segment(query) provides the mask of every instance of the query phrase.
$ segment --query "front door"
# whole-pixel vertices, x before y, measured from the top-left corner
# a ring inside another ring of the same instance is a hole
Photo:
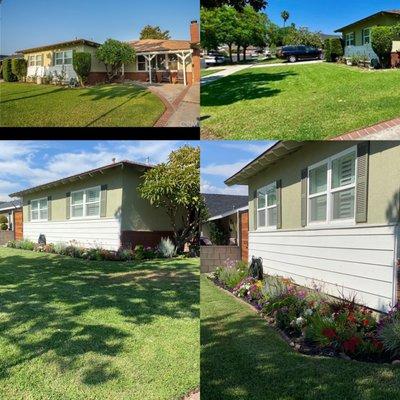
[[[14,211],[14,224],[15,240],[22,240],[23,238],[23,215],[22,210],[18,210]]]

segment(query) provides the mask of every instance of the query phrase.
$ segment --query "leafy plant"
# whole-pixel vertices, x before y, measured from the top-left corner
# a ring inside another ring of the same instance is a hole
[[[13,74],[12,69],[12,60],[10,59],[4,59],[2,62],[2,69],[3,77],[4,81],[9,82],[15,82],[18,80],[17,76]]]
[[[140,40],[149,39],[156,39],[167,40],[171,39],[170,35],[168,30],[164,31],[162,31],[160,27],[156,26],[147,25],[141,30],[140,35]]]
[[[210,231],[210,238],[211,242],[215,245],[226,245],[228,241],[228,238],[229,234],[226,229],[225,229],[216,221],[212,221],[209,223]]]
[[[225,265],[217,268],[214,274],[215,278],[219,280],[223,284],[232,289],[236,287],[247,275],[248,268],[247,264],[241,261],[239,262],[234,260],[226,259]]]
[[[389,65],[390,55],[392,48],[392,43],[395,38],[396,32],[391,26],[376,26],[372,28],[371,35],[371,44],[374,51],[378,56],[380,63],[383,68],[387,68]]]
[[[6,230],[8,229],[8,218],[4,215],[0,215],[0,229],[5,231]]]
[[[91,54],[87,52],[78,52],[74,51],[73,60],[73,67],[79,79],[80,85],[83,86],[85,85],[88,79],[91,69]]]
[[[171,258],[175,255],[176,251],[175,245],[173,243],[169,237],[165,238],[162,238],[158,246],[158,250],[161,255],[166,258]]]
[[[17,77],[20,82],[24,81],[27,74],[27,61],[23,58],[14,58],[16,59],[12,59],[12,73]]]

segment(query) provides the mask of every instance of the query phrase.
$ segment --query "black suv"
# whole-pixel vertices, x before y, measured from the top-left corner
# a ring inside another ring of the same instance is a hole
[[[297,45],[299,46],[283,46],[281,50],[279,51],[278,56],[281,58],[286,58],[288,61],[293,63],[299,60],[318,59],[323,59],[322,50],[309,46]]]

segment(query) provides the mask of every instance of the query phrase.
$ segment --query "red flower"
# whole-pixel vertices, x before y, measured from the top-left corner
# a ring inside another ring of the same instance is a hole
[[[376,339],[373,339],[372,341],[372,345],[377,349],[379,350],[383,350],[383,343]]]
[[[336,338],[337,335],[335,330],[331,328],[324,328],[322,331],[322,333],[323,335],[331,340],[335,338]]]
[[[354,314],[350,313],[348,316],[347,320],[350,322],[354,323],[356,322],[356,318],[355,318]]]
[[[365,318],[362,322],[363,326],[366,327],[369,325],[369,321],[366,319]]]
[[[357,337],[353,336],[348,340],[343,342],[343,347],[345,351],[352,353],[354,353],[357,347],[361,342],[361,339]]]

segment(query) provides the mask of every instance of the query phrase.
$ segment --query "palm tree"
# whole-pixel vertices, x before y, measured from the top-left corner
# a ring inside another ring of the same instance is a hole
[[[290,16],[288,11],[285,10],[281,12],[281,18],[283,19],[284,23],[284,28],[286,25],[286,21],[288,20]]]

